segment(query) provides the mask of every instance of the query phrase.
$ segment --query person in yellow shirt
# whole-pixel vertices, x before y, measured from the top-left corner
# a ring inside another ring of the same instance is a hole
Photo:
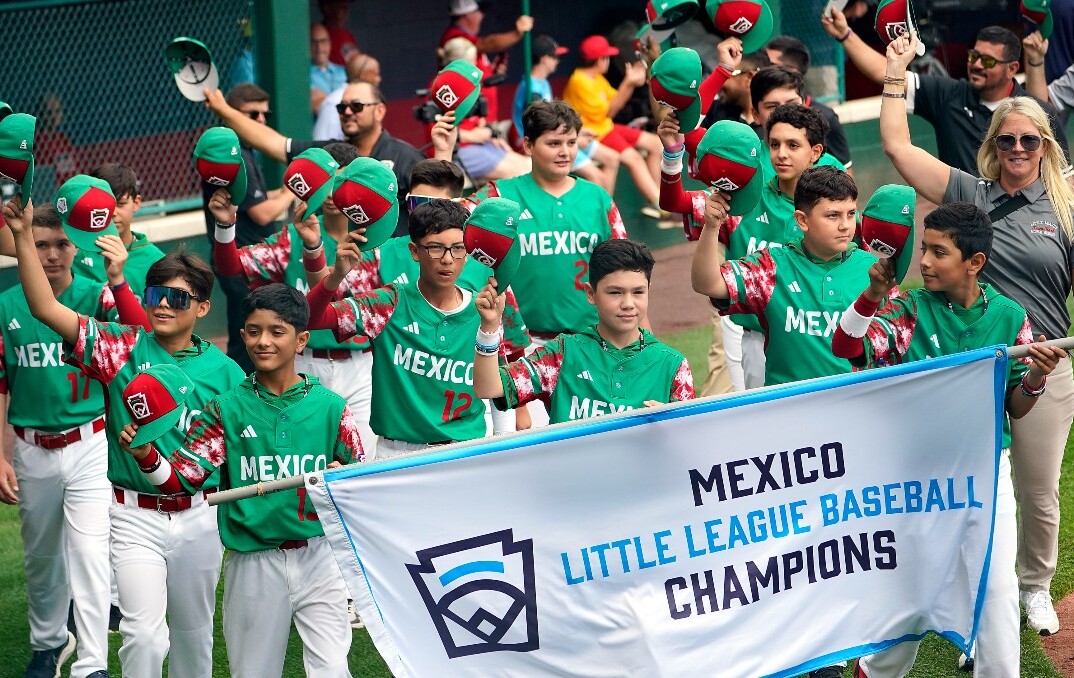
[[[584,128],[592,131],[601,145],[618,153],[622,164],[628,168],[635,185],[647,202],[641,213],[652,218],[660,218],[658,178],[662,147],[656,135],[639,129],[614,123],[613,119],[630,98],[634,90],[646,82],[646,66],[640,62],[627,62],[625,75],[618,89],[611,86],[606,77],[611,57],[619,54],[618,48],[611,46],[605,37],[597,35],[584,39],[579,48],[580,64],[571,75],[562,98],[580,114]],[[639,151],[644,151],[648,154],[644,158]]]

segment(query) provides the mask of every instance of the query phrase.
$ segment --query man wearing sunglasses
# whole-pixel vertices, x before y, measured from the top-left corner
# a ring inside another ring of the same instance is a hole
[[[358,82],[347,85],[337,111],[345,140],[355,146],[360,156],[377,159],[392,169],[396,176],[399,202],[403,203],[409,190],[409,176],[413,166],[424,157],[411,145],[392,136],[382,125],[388,111],[380,88],[370,82]],[[312,147],[323,147],[333,140],[301,141],[286,137],[269,127],[250,119],[227,103],[220,91],[205,90],[207,106],[223,120],[226,125],[234,130],[244,145],[248,145],[280,163],[287,164],[297,155]],[[400,208],[396,235],[407,234],[407,211]],[[449,149],[446,159],[451,160]]]
[[[933,125],[936,134],[938,158],[946,164],[975,175],[977,171],[977,152],[985,138],[993,112],[1005,98],[1030,95],[1014,78],[1019,69],[1021,46],[1019,39],[1008,29],[997,26],[987,26],[977,33],[974,45],[967,53],[967,79],[963,80],[907,72],[905,79],[906,108],[908,113],[913,113],[927,120]],[[850,59],[859,70],[875,83],[883,84],[886,67],[886,58],[867,44],[847,26],[846,15],[833,8],[830,18],[821,19],[825,31],[841,43]],[[1052,120],[1052,134],[1069,158],[1066,137],[1053,109],[1041,101]]]

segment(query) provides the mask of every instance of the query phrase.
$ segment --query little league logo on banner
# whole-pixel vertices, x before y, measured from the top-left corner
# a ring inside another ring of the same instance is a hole
[[[1006,365],[1003,351],[981,350],[943,358],[568,425],[310,476],[306,484],[373,642],[396,676],[661,675],[793,676],[935,631],[965,650],[976,635],[992,529]]]

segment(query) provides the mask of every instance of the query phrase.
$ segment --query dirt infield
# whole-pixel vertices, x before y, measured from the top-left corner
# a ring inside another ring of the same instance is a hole
[[[1056,611],[1062,624],[1059,633],[1050,636],[1042,637],[1042,644],[1045,651],[1054,664],[1058,672],[1064,676],[1074,676],[1074,633],[1071,629],[1074,622],[1074,596],[1068,596],[1056,604]]]

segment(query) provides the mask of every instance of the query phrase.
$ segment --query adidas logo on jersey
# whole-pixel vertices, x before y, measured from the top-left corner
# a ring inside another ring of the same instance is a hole
[[[754,219],[757,221],[766,224],[770,223],[767,212],[764,212],[759,216]]]
[[[407,275],[406,272],[402,273],[393,280],[393,284],[406,284],[410,281]]]
[[[787,284],[788,289],[793,293],[801,293],[801,289],[799,285],[798,281],[794,281],[788,285]]]
[[[420,334],[419,327],[416,321],[404,326],[403,329],[414,334]]]
[[[7,327],[10,330],[16,330],[21,328],[20,324],[16,318],[12,318]]]
[[[240,434],[240,438],[257,438],[258,436],[252,425],[247,425]]]
[[[588,370],[583,371],[576,376],[580,379],[587,380],[592,382],[593,378]]]
[[[82,264],[88,267],[93,267],[94,261],[92,257],[86,255],[81,261]]]
[[[520,214],[519,219],[519,220],[528,219],[533,219],[533,217],[531,213],[528,209],[524,209],[524,211]]]
[[[147,363],[143,363],[139,364],[137,368],[139,372],[143,371],[145,370],[151,366],[151,362],[145,362]]]

